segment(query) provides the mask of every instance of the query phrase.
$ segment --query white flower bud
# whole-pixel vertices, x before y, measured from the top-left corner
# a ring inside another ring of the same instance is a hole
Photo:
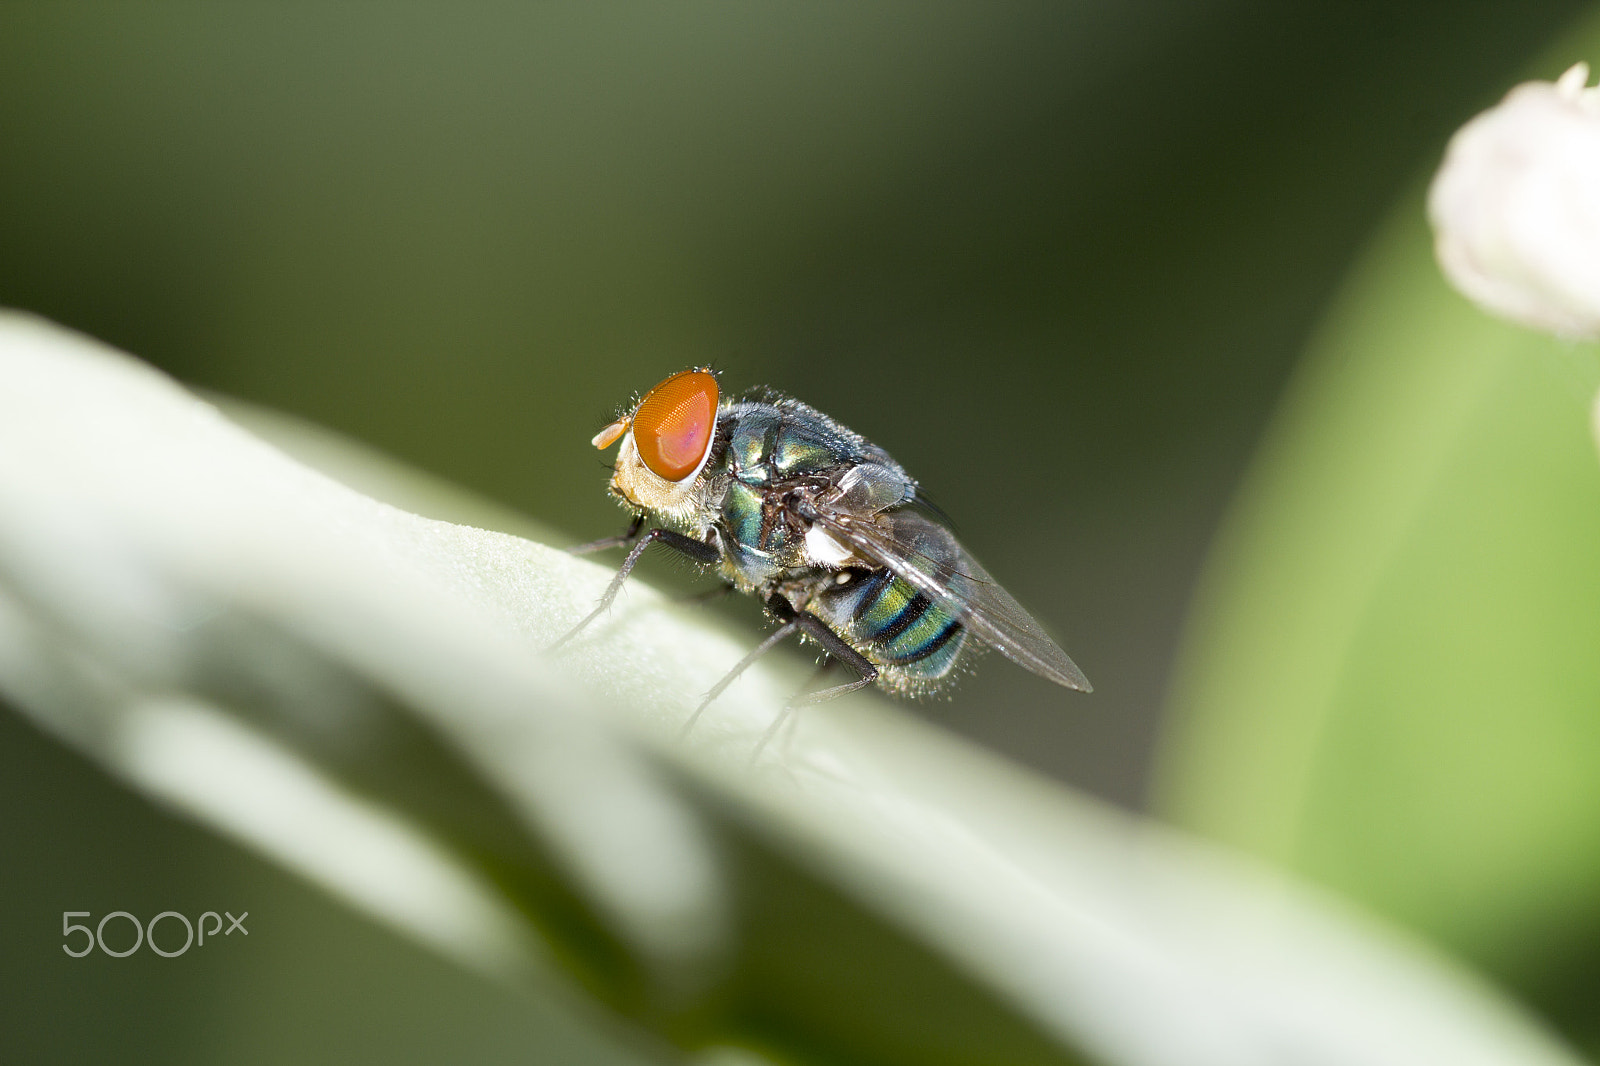
[[[1429,193],[1428,211],[1436,236],[1436,255],[1446,275],[1459,290],[1493,313],[1567,338],[1600,338],[1600,88],[1585,88],[1589,67],[1579,62],[1554,83],[1532,82],[1514,87],[1499,105],[1469,121],[1452,139]]]

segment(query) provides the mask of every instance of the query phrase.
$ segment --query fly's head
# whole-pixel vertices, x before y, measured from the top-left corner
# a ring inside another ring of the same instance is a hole
[[[700,504],[699,482],[713,448],[720,392],[713,371],[696,367],[671,376],[647,392],[634,409],[602,429],[591,442],[601,450],[620,440],[621,444],[611,483],[612,490],[637,509],[681,519],[690,517]]]

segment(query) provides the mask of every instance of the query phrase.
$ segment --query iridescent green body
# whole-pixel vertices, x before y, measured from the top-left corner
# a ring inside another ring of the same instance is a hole
[[[945,525],[918,506],[918,485],[885,451],[825,415],[793,399],[769,392],[721,403],[712,371],[697,367],[666,379],[592,440],[599,449],[621,440],[610,488],[635,514],[627,533],[584,546],[583,551],[631,544],[627,557],[594,611],[564,638],[563,643],[609,607],[643,551],[656,542],[719,572],[733,588],[758,596],[780,627],[709,692],[708,703],[768,648],[795,634],[815,643],[858,674],[858,680],[804,696],[803,702],[830,698],[872,683],[897,694],[918,695],[938,690],[956,675],[966,651],[991,646],[1022,666],[1062,686],[1088,692],[1089,681],[1031,615],[968,554]]]
[[[767,599],[780,594],[796,611],[813,615],[879,668],[878,686],[900,694],[929,694],[952,677],[970,635],[960,619],[885,566],[856,554],[809,517],[813,508],[836,494],[848,475],[870,471],[873,510],[884,523],[916,500],[916,484],[886,452],[807,405],[780,396],[728,401],[719,408],[716,438],[702,478],[702,490],[693,514],[674,524],[696,539],[717,539],[722,552],[719,572],[738,589]],[[956,571],[963,560],[960,546],[947,534],[922,537],[923,555]],[[959,573],[945,583],[957,597],[963,592]]]

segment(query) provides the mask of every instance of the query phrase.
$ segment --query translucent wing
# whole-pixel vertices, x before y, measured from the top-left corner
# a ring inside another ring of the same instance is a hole
[[[946,528],[912,509],[882,510],[907,501],[915,489],[892,477],[876,478],[876,468],[871,465],[852,469],[823,503],[817,519],[832,535],[866,559],[893,572],[963,623],[969,631],[1021,666],[1066,687],[1087,692],[1093,688],[1076,664],[1044,631],[1040,624],[973,559]]]

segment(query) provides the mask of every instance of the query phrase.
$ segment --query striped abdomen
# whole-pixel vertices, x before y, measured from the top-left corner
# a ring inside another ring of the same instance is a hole
[[[886,688],[908,694],[935,688],[949,675],[968,636],[966,628],[949,613],[887,569],[843,571],[851,580],[818,593],[809,609],[884,671],[880,683]]]

